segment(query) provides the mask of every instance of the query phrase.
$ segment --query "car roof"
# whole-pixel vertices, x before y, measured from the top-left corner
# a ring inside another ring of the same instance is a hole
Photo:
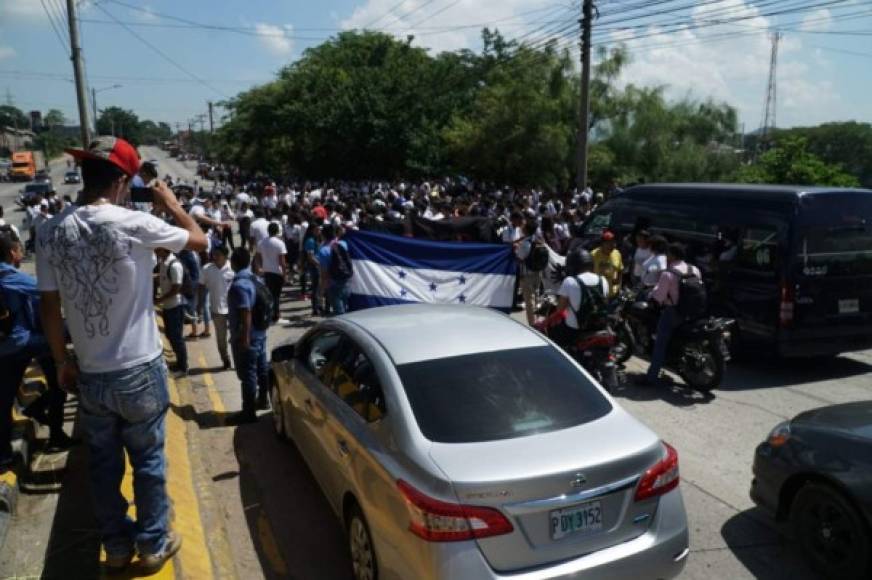
[[[668,194],[718,197],[725,198],[743,198],[764,199],[772,201],[795,201],[804,196],[814,196],[836,194],[854,194],[867,195],[872,194],[872,190],[849,188],[804,186],[790,185],[772,185],[713,183],[663,183],[657,184],[636,185],[625,190],[620,195],[630,197]]]
[[[508,316],[493,309],[473,306],[425,304],[409,304],[366,309],[341,316],[337,319],[353,324],[364,330],[383,346],[396,365],[484,352],[544,346],[548,343],[540,335],[515,321]]]

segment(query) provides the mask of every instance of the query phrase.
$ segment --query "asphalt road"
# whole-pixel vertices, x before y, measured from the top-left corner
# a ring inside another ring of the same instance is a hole
[[[755,508],[748,495],[754,449],[775,424],[809,408],[872,398],[872,350],[827,360],[761,360],[730,363],[723,386],[707,396],[679,388],[660,390],[628,386],[615,392],[615,400],[678,449],[684,495],[691,533],[691,553],[682,579],[704,580],[759,578],[768,580],[812,578],[794,545],[769,516]],[[233,372],[222,372],[213,338],[191,342],[192,373],[189,403],[173,411],[200,426],[196,438],[202,451],[199,488],[217,507],[204,515],[212,538],[225,538],[212,551],[229,555],[226,564],[239,578],[346,578],[350,569],[341,527],[293,445],[281,443],[272,434],[271,418],[267,412],[257,424],[235,428],[222,426],[224,417],[240,407],[239,383]],[[281,314],[292,323],[270,329],[269,348],[298,337],[315,322],[308,315],[309,307],[288,290]],[[143,157],[160,159],[160,172],[193,181],[193,163],[172,161],[156,149],[143,148]],[[628,366],[629,375],[643,370],[644,364],[634,359]],[[6,185],[0,187],[0,196],[6,195]]]

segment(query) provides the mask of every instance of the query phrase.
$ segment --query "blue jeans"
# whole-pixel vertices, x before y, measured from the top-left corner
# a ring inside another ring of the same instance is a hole
[[[251,337],[249,349],[242,349],[235,338],[231,344],[233,357],[237,376],[241,382],[243,405],[243,412],[255,411],[255,402],[259,388],[262,393],[268,392],[268,368],[266,348],[266,335],[255,334]]]
[[[669,342],[675,329],[681,321],[675,306],[665,306],[661,311],[656,330],[656,337],[650,365],[646,375],[650,382],[658,382],[661,369],[665,363]]]
[[[345,314],[348,310],[348,305],[350,293],[350,283],[346,281],[341,282],[331,281],[328,291],[328,298],[334,315],[338,315]]]
[[[205,330],[208,330],[208,327],[211,322],[210,302],[209,289],[202,285],[199,288],[197,310],[197,317],[203,321],[205,325]]]
[[[163,549],[168,529],[169,502],[166,491],[166,464],[164,450],[166,412],[169,405],[167,369],[162,356],[152,361],[129,369],[104,373],[81,373],[79,377],[80,401],[82,422],[89,448],[91,485],[95,512],[107,554],[117,556],[130,554],[135,546],[140,554],[154,554]],[[135,523],[127,516],[128,502],[119,491],[125,469],[125,450],[133,469],[133,485],[137,519]]]
[[[188,366],[186,344],[184,338],[184,314],[185,306],[181,305],[176,307],[168,309],[164,309],[163,314],[166,335],[176,356],[178,370],[187,370]]]

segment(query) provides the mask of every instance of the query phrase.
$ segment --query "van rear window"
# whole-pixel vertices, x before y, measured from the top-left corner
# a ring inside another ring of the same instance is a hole
[[[872,274],[872,226],[861,222],[856,225],[841,225],[829,227],[813,226],[804,228],[800,256],[803,273],[807,276],[831,276],[868,275]]]

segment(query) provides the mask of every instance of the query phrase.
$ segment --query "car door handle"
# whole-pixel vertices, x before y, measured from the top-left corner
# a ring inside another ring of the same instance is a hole
[[[345,440],[341,439],[337,441],[340,455],[345,456],[349,455],[350,454],[350,450]]]

